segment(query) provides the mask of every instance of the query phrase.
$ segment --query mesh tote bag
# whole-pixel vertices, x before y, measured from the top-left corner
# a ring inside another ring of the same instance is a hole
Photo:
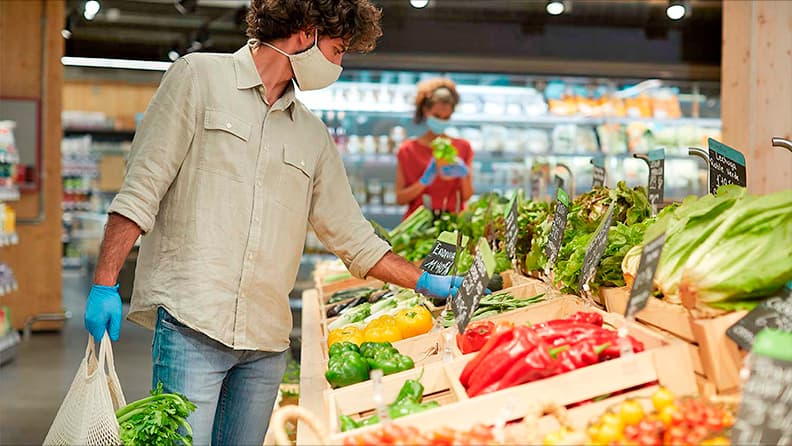
[[[85,356],[44,441],[43,445],[81,445],[92,446],[120,444],[119,429],[115,414],[116,410],[126,405],[114,364],[111,343],[106,332],[101,341],[97,358],[93,340],[89,334]]]

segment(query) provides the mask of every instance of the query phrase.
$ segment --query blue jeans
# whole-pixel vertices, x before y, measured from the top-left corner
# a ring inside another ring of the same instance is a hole
[[[287,352],[265,352],[246,350],[234,350],[180,323],[161,307],[158,313],[152,350],[153,370],[153,389],[161,381],[165,392],[177,392],[184,395],[198,407],[188,419],[193,431],[193,441],[195,445],[262,445],[270,417],[286,366]]]

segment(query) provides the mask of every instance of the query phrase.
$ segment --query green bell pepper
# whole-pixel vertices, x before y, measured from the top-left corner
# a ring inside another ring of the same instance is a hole
[[[353,343],[344,341],[345,342],[337,342],[332,345],[329,349],[329,357],[331,358],[340,354],[346,351],[352,351],[356,353],[361,353],[357,345]]]
[[[411,369],[414,367],[414,362],[410,357],[397,353],[394,354],[387,351],[381,351],[372,358],[366,358],[367,361],[371,369],[378,369],[382,370],[384,375],[388,375]]]
[[[363,342],[359,348],[360,354],[365,358],[373,358],[377,355],[383,352],[388,352],[392,354],[397,354],[400,352],[389,342]]]
[[[341,415],[339,418],[340,422],[340,426],[341,432],[345,432],[351,430],[361,427],[360,423],[359,423],[350,417],[346,415]]]
[[[328,369],[325,373],[326,378],[333,388],[341,387],[368,380],[370,368],[366,360],[361,357],[359,353],[352,351],[344,351],[339,354],[330,358],[328,365]]]

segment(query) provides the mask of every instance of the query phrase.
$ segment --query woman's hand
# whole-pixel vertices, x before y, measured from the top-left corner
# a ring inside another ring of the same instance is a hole
[[[441,167],[441,175],[448,178],[466,178],[469,174],[469,169],[465,164],[463,160],[457,157],[455,163],[451,164]]]
[[[433,157],[431,161],[428,165],[419,181],[423,186],[428,186],[435,181],[437,174],[437,166],[436,161]]]

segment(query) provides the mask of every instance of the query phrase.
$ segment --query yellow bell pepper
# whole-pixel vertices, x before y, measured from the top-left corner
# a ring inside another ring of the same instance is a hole
[[[355,326],[349,326],[329,331],[327,343],[329,347],[338,342],[350,342],[360,346],[364,341],[364,336],[362,330]]]
[[[403,339],[402,335],[396,323],[396,321],[392,316],[386,315],[371,321],[366,327],[363,333],[364,342],[393,342]]]
[[[424,306],[417,306],[412,308],[401,310],[396,316],[396,323],[404,339],[408,338],[429,332],[432,328],[434,324],[432,314]]]

